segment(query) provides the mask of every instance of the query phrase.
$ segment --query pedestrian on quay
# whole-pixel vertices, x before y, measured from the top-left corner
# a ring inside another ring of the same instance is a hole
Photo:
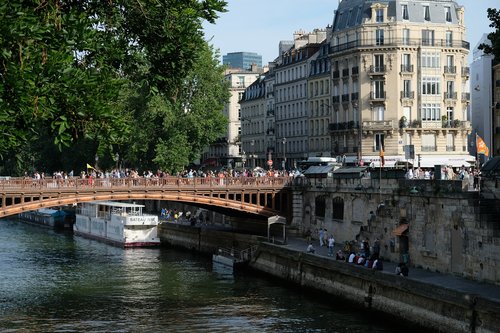
[[[311,253],[313,254],[315,253],[315,249],[312,243],[310,242],[306,250],[307,253]]]
[[[319,233],[319,242],[321,248],[324,244],[324,229],[322,228],[320,228]]]
[[[331,233],[328,239],[328,256],[333,256],[334,250],[335,241],[333,236]]]

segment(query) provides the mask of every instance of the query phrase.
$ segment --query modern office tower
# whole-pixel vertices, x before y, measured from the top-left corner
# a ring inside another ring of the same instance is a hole
[[[275,153],[275,169],[288,169],[296,167],[297,162],[309,157],[309,148],[308,144],[309,136],[308,124],[309,120],[307,105],[307,82],[309,75],[309,65],[308,61],[319,49],[321,44],[326,38],[326,30],[317,29],[310,33],[299,31],[294,34],[294,43],[292,47],[280,54],[276,61],[274,89],[275,134],[276,138]]]
[[[493,55],[485,53],[477,47],[484,43],[491,44],[487,37],[487,34],[484,34],[474,49],[473,54],[473,60],[471,64],[471,78],[470,82],[471,92],[471,109],[472,111],[471,118],[473,134],[478,134],[490,149],[490,153],[492,152],[493,134],[492,97],[493,99],[491,86],[492,78],[492,71]],[[470,152],[476,156],[476,146],[474,143],[474,136],[470,143]],[[484,157],[478,156],[482,161],[479,162],[484,162]]]
[[[380,165],[380,150],[384,150],[385,166],[394,166],[398,161],[411,163],[415,166],[430,167],[441,164],[459,167],[475,160],[468,154],[467,139],[472,130],[467,114],[470,98],[468,90],[469,70],[466,64],[470,46],[465,40],[464,8],[451,0],[376,1],[368,0],[345,0],[340,3],[333,22],[330,43],[333,120],[330,126],[335,154],[346,155],[346,160],[356,161],[361,158],[365,164]],[[405,158],[405,146],[414,148],[414,157]],[[359,122],[359,128],[349,126]]]
[[[262,56],[256,53],[250,52],[234,52],[223,55],[223,64],[228,66],[230,68],[237,68],[245,70],[250,70],[251,66],[255,64],[258,68],[262,68]]]

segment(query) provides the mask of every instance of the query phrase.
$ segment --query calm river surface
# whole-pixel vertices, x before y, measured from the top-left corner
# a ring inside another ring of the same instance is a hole
[[[418,332],[404,325],[396,326],[396,320],[369,315],[330,296],[322,296],[271,280],[255,276],[233,276],[212,266],[210,258],[165,248],[125,250],[66,234],[8,219],[1,219],[0,224],[0,332],[231,332]]]

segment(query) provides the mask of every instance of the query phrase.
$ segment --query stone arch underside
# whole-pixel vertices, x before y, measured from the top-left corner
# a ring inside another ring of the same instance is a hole
[[[173,201],[198,204],[209,206],[218,207],[268,217],[279,215],[279,211],[271,208],[245,202],[215,197],[199,195],[195,195],[188,193],[136,193],[138,194],[131,193],[99,194],[93,193],[91,194],[84,194],[76,195],[70,194],[60,197],[45,198],[11,205],[0,208],[0,218],[15,215],[24,212],[43,208],[47,208],[86,202],[112,200],[150,200]]]

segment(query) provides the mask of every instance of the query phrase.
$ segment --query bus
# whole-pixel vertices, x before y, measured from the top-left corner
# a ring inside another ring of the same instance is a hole
[[[342,163],[339,163],[336,158],[330,157],[309,157],[305,160],[300,161],[297,163],[297,167],[302,171],[306,171],[309,167],[314,166],[326,166],[331,165],[335,166],[335,169],[342,167]]]

